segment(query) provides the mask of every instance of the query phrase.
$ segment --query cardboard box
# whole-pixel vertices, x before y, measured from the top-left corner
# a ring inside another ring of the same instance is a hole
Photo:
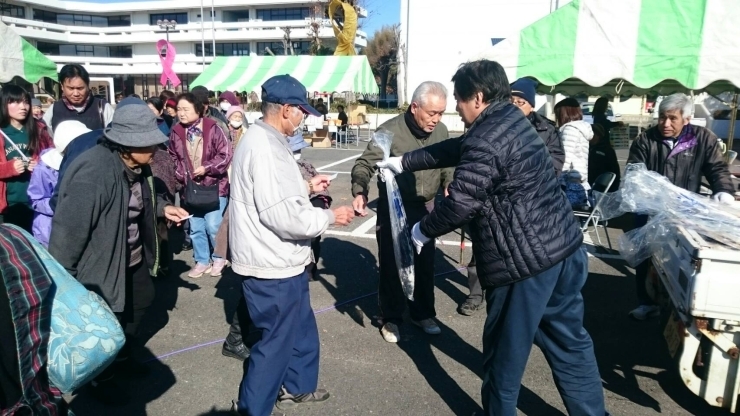
[[[312,147],[319,148],[328,148],[332,147],[331,140],[327,137],[322,138],[318,137],[314,137],[313,139],[312,137]]]
[[[349,124],[365,124],[366,122],[367,107],[364,105],[350,105],[350,110],[348,115],[349,119]]]

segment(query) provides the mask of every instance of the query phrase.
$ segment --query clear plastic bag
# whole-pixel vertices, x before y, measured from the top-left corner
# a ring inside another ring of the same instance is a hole
[[[389,169],[381,169],[380,173],[386,186],[391,222],[395,260],[398,268],[398,272],[405,296],[413,301],[415,279],[414,270],[414,250],[400,192],[396,183],[393,171]],[[390,156],[391,145],[393,138],[393,133],[386,131],[376,131],[373,135],[373,139],[377,146],[382,149],[384,155],[383,160],[387,160]]]
[[[648,171],[644,164],[632,164],[627,166],[625,175],[618,192],[600,195],[600,211],[603,219],[611,219],[622,215],[627,212],[649,215],[650,218],[646,225],[624,234],[619,241],[620,253],[631,266],[635,266],[652,255],[661,251],[664,244],[675,239],[678,225],[695,231],[702,236],[740,251],[740,211],[734,206],[720,203],[678,187],[669,182],[667,178],[655,172]]]

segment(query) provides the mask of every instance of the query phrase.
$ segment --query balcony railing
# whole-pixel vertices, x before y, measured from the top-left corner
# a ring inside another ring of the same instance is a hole
[[[98,27],[68,26],[32,20],[13,18],[2,16],[0,19],[9,26],[13,27],[21,36],[48,41],[77,44],[120,44],[149,43],[158,38],[165,38],[166,32],[157,26],[143,25],[136,25],[120,27]],[[296,40],[309,38],[307,21],[271,21],[267,22],[257,21],[227,23],[215,22],[215,37],[216,41],[239,40],[274,40],[283,38],[285,28],[291,28],[291,37]],[[191,23],[179,25],[168,33],[171,42],[199,41],[204,36],[200,32],[205,32],[206,40],[214,37],[210,22],[204,23],[202,31],[200,23]],[[319,34],[321,38],[330,38],[334,37],[330,20],[323,20],[321,30]],[[359,46],[367,46],[367,37],[364,32],[358,30],[355,41]]]

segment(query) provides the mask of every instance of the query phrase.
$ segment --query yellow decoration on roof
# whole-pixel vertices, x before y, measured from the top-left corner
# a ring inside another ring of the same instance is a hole
[[[358,23],[358,17],[354,7],[340,0],[331,0],[328,9],[329,20],[331,20],[335,36],[337,39],[337,45],[334,56],[351,56],[356,55],[354,44]],[[342,27],[335,21],[334,16],[339,12],[343,12],[344,20]]]

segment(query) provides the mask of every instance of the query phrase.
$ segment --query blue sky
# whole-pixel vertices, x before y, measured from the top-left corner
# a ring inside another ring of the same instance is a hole
[[[362,30],[366,32],[368,37],[372,37],[375,31],[386,25],[390,25],[400,23],[400,0],[367,0],[366,6],[369,12],[369,17],[365,19]]]

